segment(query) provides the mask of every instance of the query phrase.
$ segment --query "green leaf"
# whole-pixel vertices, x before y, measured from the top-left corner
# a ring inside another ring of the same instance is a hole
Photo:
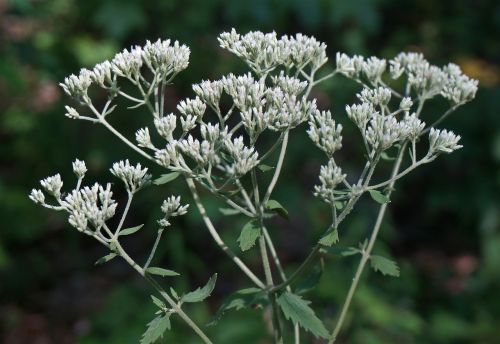
[[[162,315],[164,316],[159,316],[154,319],[148,324],[148,328],[144,333],[141,339],[140,344],[150,344],[155,342],[159,339],[163,337],[163,335],[166,330],[171,328],[170,320],[169,319],[170,315]]]
[[[277,213],[282,217],[288,220],[289,219],[288,212],[278,201],[274,200],[269,200],[266,205],[266,208],[270,210],[274,210]]]
[[[209,297],[213,290],[214,289],[217,278],[217,274],[214,274],[203,288],[197,288],[197,289],[182,296],[181,301],[190,303],[196,302],[200,302]]]
[[[323,273],[323,269],[322,265],[318,264],[319,265],[315,265],[311,272],[309,272],[305,278],[301,281],[299,282],[295,288],[295,293],[298,294],[302,294],[314,289],[319,282]]]
[[[215,326],[225,313],[227,311],[232,309],[239,310],[245,308],[253,308],[260,307],[266,304],[267,298],[262,290],[258,288],[247,288],[238,291],[229,296],[223,303],[215,314],[214,318],[207,326]]]
[[[179,300],[180,299],[176,291],[171,287],[170,286],[170,291],[173,297],[177,300]]]
[[[176,179],[180,174],[180,172],[170,172],[172,173],[164,174],[152,182],[156,185],[160,185],[168,183]]]
[[[382,152],[381,157],[383,160],[392,161],[396,159],[395,157],[390,157],[386,152]]]
[[[237,240],[242,251],[246,251],[255,245],[256,240],[258,239],[261,234],[261,228],[252,220],[245,225],[242,230],[238,239]]]
[[[146,269],[146,273],[147,272],[154,275],[158,275],[164,277],[169,276],[176,276],[180,275],[180,274],[172,270],[165,269],[157,267],[150,267]]]
[[[392,276],[395,277],[399,277],[400,273],[397,263],[387,258],[380,256],[376,255],[372,255],[370,258],[371,267],[376,271],[378,271],[384,275]]]
[[[95,263],[95,265],[98,265],[103,264],[111,260],[117,256],[117,254],[113,252],[109,254],[98,259]]]
[[[325,247],[321,249],[327,253],[333,255],[344,257],[355,255],[360,253],[362,252],[358,249],[354,247],[341,248],[337,247]]]
[[[240,214],[240,211],[232,208],[219,208],[220,212],[224,215],[229,216]]]
[[[166,305],[159,299],[153,295],[151,295],[152,300],[154,304],[158,307],[163,310],[164,309],[166,308]]]
[[[124,229],[120,231],[119,236],[123,236],[132,234],[140,230],[144,225],[145,224],[142,224],[137,226]]]
[[[369,190],[370,195],[372,198],[372,199],[381,204],[389,203],[390,201],[390,199],[385,195],[379,191],[377,190]]]
[[[257,167],[260,171],[265,172],[269,171],[274,169],[274,167],[267,165],[263,164],[259,164]]]
[[[312,308],[309,306],[310,302],[305,300],[300,296],[285,291],[277,300],[278,303],[286,318],[296,324],[298,323],[301,327],[315,335],[316,337],[329,338],[329,333],[319,318],[315,314]]]
[[[324,246],[330,247],[331,246],[339,241],[339,238],[337,229],[334,229],[322,237],[319,241],[320,244]]]

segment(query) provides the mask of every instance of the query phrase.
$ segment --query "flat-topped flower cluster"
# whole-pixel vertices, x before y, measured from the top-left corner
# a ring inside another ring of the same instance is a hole
[[[443,153],[450,153],[460,148],[460,136],[437,126],[457,108],[473,99],[477,90],[477,81],[465,76],[457,65],[449,64],[441,68],[430,64],[420,53],[401,53],[391,60],[338,53],[329,73],[319,71],[328,63],[325,44],[303,34],[279,36],[275,33],[250,32],[242,35],[233,30],[219,35],[220,46],[243,60],[251,71],[242,75],[227,74],[216,80],[204,80],[191,86],[194,95],[179,102],[174,113],[165,113],[165,91],[175,77],[189,65],[190,49],[176,41],[159,40],[123,50],[112,59],[68,77],[60,84],[64,91],[80,105],[79,109],[66,105],[66,117],[102,124],[149,163],[157,164],[169,172],[157,179],[148,174],[148,168],[125,160],[114,163],[109,171],[124,183],[128,199],[118,225],[113,229],[106,223],[116,214],[117,206],[110,184],[81,185],[88,169],[83,161],[77,160],[72,165],[78,180],[74,189],[66,193],[62,192],[63,182],[59,174],[41,180],[41,189],[34,189],[29,196],[33,201],[51,209],[68,212],[68,223],[79,231],[95,238],[110,249],[112,257],[121,256],[141,274],[175,275],[171,270],[149,268],[164,228],[170,226],[170,218],[186,214],[189,204],[182,205],[179,196],[169,196],[161,206],[164,217],[158,221],[157,239],[146,263],[141,267],[126,254],[119,242],[119,236],[134,234],[140,227],[122,228],[134,194],[150,184],[163,184],[182,176],[187,183],[206,226],[216,243],[267,297],[276,313],[278,303],[286,319],[292,319],[297,336],[299,325],[317,336],[335,339],[337,328],[331,337],[321,322],[302,322],[290,314],[289,303],[300,308],[311,317],[316,317],[305,301],[293,293],[265,224],[272,211],[284,210],[282,205],[271,197],[280,175],[291,131],[305,129],[312,142],[326,155],[326,162],[319,168],[318,183],[311,192],[331,207],[332,224],[318,240],[310,255],[338,241],[338,228],[363,194],[368,193],[379,203],[387,203],[395,182],[419,166],[430,162]],[[335,155],[343,146],[342,125],[329,110],[319,109],[311,92],[314,87],[337,75],[342,75],[361,85],[356,103],[345,106],[345,115],[359,131],[366,159],[359,175],[347,175],[339,165]],[[197,192],[199,185],[229,205],[224,214],[239,214],[250,218],[238,240],[242,250],[247,250],[259,241],[266,279],[265,283],[224,243],[210,219]],[[116,130],[108,121],[108,116],[120,106],[119,97],[131,103],[129,108],[145,108],[152,116],[151,124],[135,131],[135,142]],[[180,308],[184,300],[175,293],[158,290],[170,307],[158,300],[154,303],[161,308],[159,322],[175,314],[181,316],[206,343],[211,342]],[[450,108],[428,126],[422,118],[425,103],[438,95],[449,101]],[[373,184],[372,177],[380,161],[387,157],[389,150],[398,152],[392,174],[386,180]],[[105,104],[99,108],[92,100],[92,87],[105,90],[108,96]],[[362,250],[361,271],[369,258],[378,228]],[[266,250],[272,253],[282,284],[274,283]],[[273,322],[277,343],[280,335],[280,320]],[[261,139],[264,133],[275,137],[272,145]],[[123,83],[132,85],[137,94],[126,93]],[[52,196],[54,202],[47,201],[46,195]],[[403,169],[406,159],[410,163]]]

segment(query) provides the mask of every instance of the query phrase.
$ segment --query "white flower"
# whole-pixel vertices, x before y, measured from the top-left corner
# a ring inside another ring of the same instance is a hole
[[[362,102],[371,103],[374,105],[384,106],[388,104],[391,98],[391,90],[385,87],[380,87],[372,89],[368,88],[364,88],[361,92],[356,95]]]
[[[154,124],[158,132],[163,138],[169,142],[173,141],[173,133],[176,127],[176,123],[177,117],[173,114],[171,113],[164,117],[155,118],[154,120]]]
[[[156,149],[154,145],[152,144],[150,135],[149,130],[147,127],[146,128],[142,128],[137,131],[135,135],[139,146],[141,147],[148,148],[154,150]]]
[[[429,155],[436,154],[442,152],[446,153],[450,153],[456,150],[462,148],[462,145],[457,144],[461,138],[461,136],[457,135],[450,131],[431,128],[429,135]]]
[[[93,82],[105,88],[106,84],[106,83],[111,84],[112,82],[112,65],[109,61],[105,61],[101,63],[100,63],[95,66],[91,72],[90,77]]]
[[[379,81],[386,68],[386,59],[379,59],[375,57],[371,57],[363,62],[362,68],[365,75],[369,81],[375,84]]]
[[[206,104],[198,97],[197,97],[193,99],[188,99],[181,101],[177,107],[177,108],[182,115],[187,116],[185,117],[191,116],[195,117],[197,121],[201,121],[206,109]]]
[[[348,117],[363,131],[369,120],[376,114],[378,114],[371,103],[366,103],[364,103],[351,105],[351,106],[347,105],[346,110]]]
[[[410,97],[403,97],[400,103],[399,108],[404,111],[409,111],[411,108],[413,104],[413,102]]]
[[[69,106],[65,106],[66,111],[65,116],[72,119],[78,119],[80,116],[76,109],[73,109],[75,108]]]
[[[85,162],[80,160],[76,159],[72,164],[73,171],[75,175],[79,178],[83,178],[84,177],[86,172],[87,172],[87,168]]]
[[[203,102],[211,105],[212,107],[217,108],[219,107],[219,103],[223,88],[221,81],[206,81],[202,81],[202,82],[198,84],[194,84],[192,87],[194,92],[200,97]]]
[[[230,173],[233,173],[237,176],[242,176],[247,173],[256,166],[259,162],[258,157],[258,153],[256,152],[254,147],[246,147],[241,136],[232,140],[228,138],[224,141],[224,145],[233,160],[233,164],[226,166],[226,170]]]
[[[189,63],[190,50],[186,45],[182,45],[177,41],[175,41],[172,46],[170,40],[163,40],[158,39],[156,42],[152,43],[148,40],[143,49],[144,60],[151,70],[159,74],[164,78],[172,73],[177,73],[187,68]]]
[[[141,47],[135,46],[129,50],[125,49],[120,53],[116,54],[111,63],[112,67],[112,71],[118,75],[123,77],[134,78],[138,75],[143,64],[143,51]]]
[[[35,203],[40,204],[44,204],[45,202],[45,197],[42,191],[38,189],[32,189],[31,194],[30,192],[29,198]]]
[[[115,162],[110,170],[112,174],[119,178],[125,183],[126,187],[129,192],[134,192],[140,189],[149,183],[151,175],[147,174],[148,168],[142,168],[141,164],[139,163],[135,166],[130,165],[129,160]]]
[[[56,174],[56,175],[49,177],[46,178],[40,181],[41,186],[50,194],[56,198],[59,198],[61,194],[61,189],[63,185],[60,174]]]
[[[418,118],[414,112],[412,115],[407,115],[400,123],[402,132],[402,136],[407,137],[411,140],[416,140],[421,134],[425,127],[425,123]]]
[[[309,129],[307,132],[313,142],[330,157],[338,150],[342,147],[342,138],[341,133],[342,129],[342,125],[336,124],[331,115],[330,111],[319,111],[317,110],[311,117],[309,121]]]
[[[342,171],[340,167],[336,166],[334,160],[330,159],[327,165],[321,166],[319,180],[320,178],[320,185],[314,185],[314,195],[321,198],[324,202],[331,203],[335,202],[335,195],[334,191],[338,185],[344,181],[346,177],[346,174],[342,174]]]
[[[79,99],[85,97],[87,94],[88,89],[92,83],[91,77],[92,73],[86,69],[82,69],[77,77],[73,74],[65,78],[64,82],[59,84],[67,94],[72,97]]]
[[[278,76],[272,76],[271,79],[274,85],[280,88],[285,92],[289,94],[298,96],[302,91],[304,91],[308,84],[306,81],[302,81],[299,79],[285,75],[282,70]]]
[[[387,149],[397,142],[405,138],[404,127],[392,116],[384,116],[377,113],[373,115],[365,132],[365,136],[368,143],[376,150],[383,150]]]

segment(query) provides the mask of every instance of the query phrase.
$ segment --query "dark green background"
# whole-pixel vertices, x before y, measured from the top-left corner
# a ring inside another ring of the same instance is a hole
[[[149,288],[124,264],[117,261],[96,268],[92,263],[106,252],[96,243],[72,230],[62,217],[33,205],[26,196],[41,178],[61,171],[67,185],[73,183],[70,166],[75,157],[86,160],[90,170],[87,181],[117,181],[106,171],[113,161],[128,157],[135,162],[141,160],[101,127],[65,118],[63,106],[68,100],[56,85],[67,75],[113,56],[118,51],[133,44],[143,44],[146,39],[173,38],[191,46],[191,64],[168,91],[170,110],[180,98],[192,95],[189,84],[208,78],[218,78],[227,72],[242,72],[243,64],[217,46],[217,34],[234,26],[240,32],[255,30],[311,34],[327,44],[331,61],[337,51],[390,58],[401,51],[422,51],[433,64],[457,63],[471,76],[481,80],[477,98],[459,110],[444,126],[462,135],[463,149],[416,171],[399,184],[375,252],[395,257],[402,269],[400,279],[385,278],[369,271],[358,290],[340,342],[350,343],[498,343],[500,335],[500,187],[500,2],[493,0],[457,1],[361,0],[338,1],[316,0],[267,1],[176,0],[164,1],[102,0],[0,1],[0,341],[7,343],[136,343],[155,310],[149,300]],[[281,183],[277,187],[275,197],[288,207],[292,222],[276,220],[270,224],[280,255],[290,270],[299,263],[328,221],[325,206],[310,196],[322,160],[300,130],[292,134],[290,151]],[[214,271],[220,274],[215,292],[206,305],[193,307],[188,310],[199,323],[206,323],[226,295],[238,288],[251,286],[211,242],[194,206],[186,217],[177,221],[164,237],[156,262],[181,272],[183,277],[163,282],[184,291],[204,283]],[[308,296],[330,329],[353,273],[357,258],[328,259],[318,291]],[[130,225],[144,223],[149,231],[125,242],[132,255],[142,260],[152,242],[161,199],[172,193],[187,195],[185,186],[179,183],[143,191],[134,203]],[[217,343],[269,343],[259,310],[234,312],[208,331]],[[322,108],[331,108],[339,118],[345,117],[344,104],[353,102],[356,86],[340,77],[329,80],[313,92]],[[357,244],[374,223],[375,205],[365,198],[341,231],[341,245]],[[361,161],[359,141],[354,131],[346,128],[344,147],[338,158],[349,168],[358,168]],[[233,245],[243,220],[225,221],[216,210],[218,205],[208,196],[204,200],[227,241]],[[113,115],[115,124],[130,135],[151,118],[140,111]],[[199,342],[180,321],[174,321],[174,333],[168,335],[168,343],[195,343]],[[250,253],[243,256],[255,270],[261,273],[258,260]],[[441,110],[441,102],[425,109],[430,118]],[[123,202],[124,194],[118,190],[116,197]]]

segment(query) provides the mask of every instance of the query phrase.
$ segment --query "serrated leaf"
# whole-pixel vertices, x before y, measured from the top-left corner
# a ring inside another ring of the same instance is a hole
[[[267,202],[266,207],[267,209],[272,210],[279,214],[282,217],[288,220],[289,219],[288,212],[278,201],[272,199]]]
[[[245,225],[242,230],[238,239],[237,240],[242,251],[246,251],[255,245],[256,240],[258,239],[261,234],[261,228],[252,220]]]
[[[147,325],[148,327],[144,333],[141,339],[140,344],[151,344],[155,342],[159,339],[163,337],[164,332],[171,327],[169,319],[170,315],[162,315],[164,316],[159,316],[154,319]]]
[[[156,185],[160,185],[168,183],[176,179],[180,174],[180,172],[170,172],[172,173],[164,174],[152,182]]]
[[[240,211],[232,208],[219,208],[219,210],[223,215],[230,216],[240,214]]]
[[[305,300],[301,296],[288,292],[284,292],[277,300],[278,303],[286,318],[296,324],[298,323],[302,328],[310,332],[317,337],[325,338],[329,339],[329,334],[323,323],[321,321],[315,314],[312,308],[309,306],[310,302]]]
[[[120,231],[119,236],[123,236],[132,234],[140,230],[144,225],[145,224],[142,224],[137,226],[124,229]]]
[[[338,230],[336,229],[334,229],[322,237],[319,241],[320,244],[324,246],[330,247],[331,246],[339,241]]]
[[[98,259],[95,263],[95,265],[98,265],[103,264],[111,260],[117,256],[117,254],[113,252],[109,254]]]
[[[274,169],[274,167],[267,165],[263,164],[259,164],[257,167],[260,171],[265,172],[269,171]]]
[[[152,300],[154,304],[158,307],[163,310],[164,309],[166,308],[166,305],[159,299],[153,295],[151,295]]]
[[[400,273],[399,268],[397,265],[397,263],[387,258],[380,256],[376,255],[372,255],[370,258],[370,263],[372,268],[376,271],[378,271],[384,275],[392,276],[395,277],[399,277]]]
[[[390,199],[385,195],[379,191],[377,190],[369,190],[370,195],[372,198],[372,199],[381,204],[389,203],[390,201]]]
[[[196,302],[200,302],[210,296],[215,286],[215,285],[217,278],[217,274],[214,274],[209,280],[205,286],[201,288],[197,288],[197,289],[182,296],[181,301],[191,303]]]
[[[158,275],[164,277],[176,276],[180,275],[180,274],[172,270],[165,269],[158,267],[150,267],[146,269],[146,272],[154,275]]]
[[[223,303],[215,314],[214,319],[206,326],[215,326],[222,317],[226,311],[233,309],[238,310],[249,307],[256,308],[254,307],[266,305],[267,299],[264,293],[261,289],[257,288],[247,288],[238,291],[229,296]]]

